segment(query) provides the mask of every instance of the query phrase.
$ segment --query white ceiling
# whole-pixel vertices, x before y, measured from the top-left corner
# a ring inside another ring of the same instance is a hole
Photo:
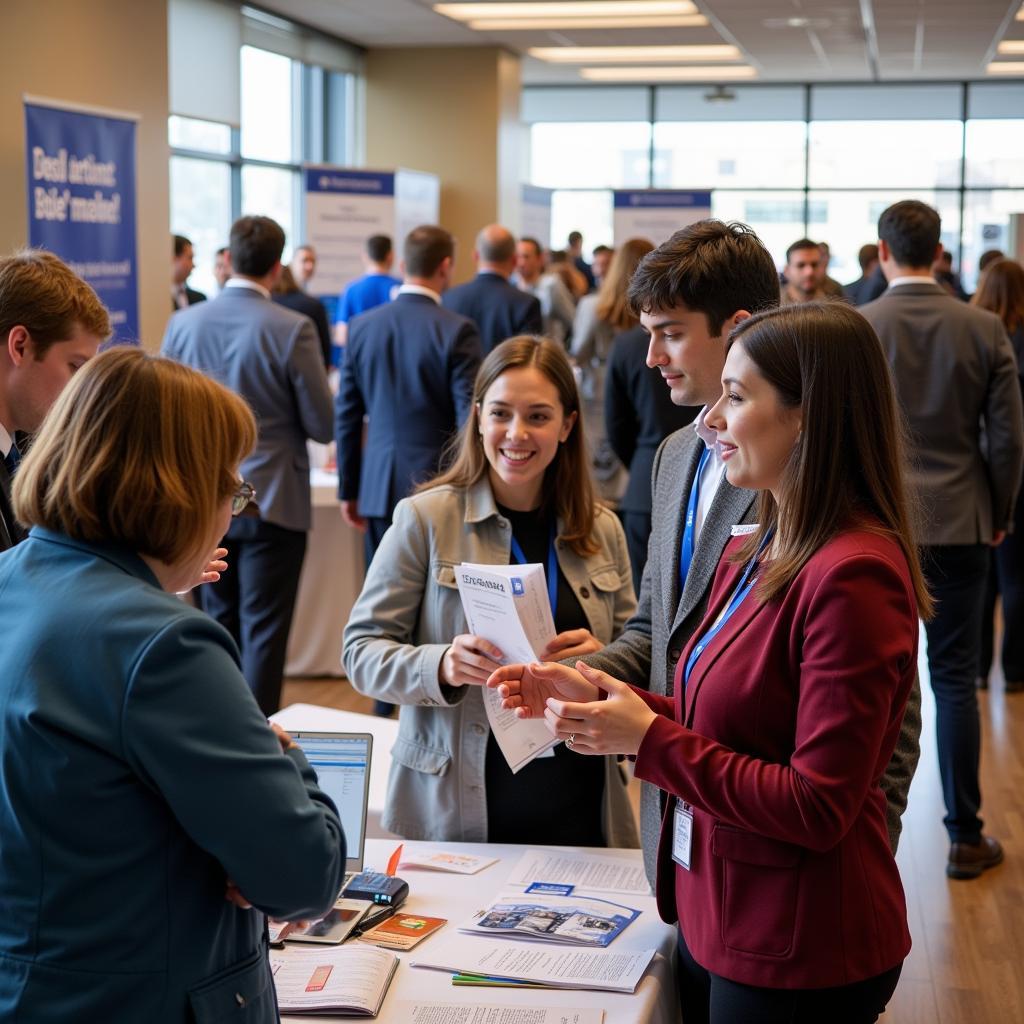
[[[806,81],[944,79],[983,78],[1000,39],[1024,39],[1024,21],[1014,21],[1022,0],[694,0],[709,22],[706,27],[638,30],[550,30],[477,32],[432,11],[430,0],[255,0],[258,5],[368,48],[498,45],[520,53],[533,46],[661,45],[730,42],[738,45],[761,81]],[[548,64],[524,56],[523,81],[530,84],[580,82],[576,68]]]

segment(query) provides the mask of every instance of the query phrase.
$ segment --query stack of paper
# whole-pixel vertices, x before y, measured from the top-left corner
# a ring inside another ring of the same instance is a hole
[[[470,875],[475,874],[497,862],[498,858],[491,858],[442,850],[433,851],[409,851],[401,857],[400,867]]]
[[[602,1024],[605,1012],[600,1009],[574,1008],[514,1007],[510,1006],[476,1005],[401,1001],[393,1005],[395,1019],[411,1024]]]
[[[568,885],[591,891],[613,892],[650,895],[650,888],[640,859],[611,855],[535,849],[531,848],[526,851],[517,863],[508,879],[508,884],[528,886],[538,881]]]
[[[339,1014],[372,1017],[377,1015],[398,964],[398,957],[382,949],[357,946],[335,947],[303,948],[290,947],[282,951],[271,950],[270,961],[280,1011],[288,1014],[317,1015]]]

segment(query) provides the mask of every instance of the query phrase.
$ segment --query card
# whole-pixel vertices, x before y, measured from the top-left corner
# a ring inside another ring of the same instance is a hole
[[[396,914],[359,936],[360,940],[390,949],[409,950],[447,923],[447,919],[407,914]]]

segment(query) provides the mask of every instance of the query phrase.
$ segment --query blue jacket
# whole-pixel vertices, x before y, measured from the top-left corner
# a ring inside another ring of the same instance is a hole
[[[471,319],[480,331],[482,349],[484,356],[505,339],[523,334],[536,335],[542,333],[542,319],[539,299],[510,284],[501,274],[483,271],[472,280],[449,290],[443,296],[443,306]]]
[[[337,895],[347,852],[338,816],[299,750],[284,756],[238,669],[238,650],[223,627],[163,590],[141,558],[121,547],[90,545],[35,527],[26,542],[0,556],[0,622],[6,624],[0,659],[0,1021],[202,1023],[229,1017],[240,1024],[278,1020],[266,953],[264,913],[299,919],[325,911]],[[229,877],[257,909],[243,910],[224,899]]]
[[[479,334],[471,321],[439,306],[427,295],[402,292],[395,300],[351,320],[336,405],[337,456],[340,500],[357,500],[360,515],[389,519],[395,506],[418,483],[437,473],[442,450],[469,413],[474,381],[481,357]],[[363,415],[369,419],[364,451],[363,444]]]

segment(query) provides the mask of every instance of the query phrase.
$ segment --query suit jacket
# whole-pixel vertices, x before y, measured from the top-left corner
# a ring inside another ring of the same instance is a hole
[[[0,458],[0,551],[7,550],[25,538],[26,533],[22,527],[15,519],[12,506],[11,497],[12,481],[4,461]]]
[[[909,424],[912,457],[909,478],[917,494],[923,517],[919,537],[925,545],[969,545],[990,543],[994,532],[1009,527],[1024,457],[1024,416],[1013,351],[1003,325],[995,314],[960,302],[931,281],[922,279],[922,283],[897,286],[859,310],[877,331],[892,368],[898,396]]]
[[[189,306],[203,302],[207,300],[206,294],[201,292],[186,285],[185,290],[186,297]],[[179,310],[172,296],[172,313]]]
[[[730,600],[744,567],[728,561],[743,539],[730,543],[720,564],[704,621],[680,658],[675,699],[639,692],[660,715],[647,731],[637,755],[635,773],[671,793],[659,849],[657,904],[665,921],[679,921],[690,951],[702,967],[738,983],[765,987],[812,988],[845,985],[875,976],[901,963],[911,947],[904,894],[887,835],[885,798],[879,782],[893,752],[916,671],[919,621],[910,572],[897,542],[862,528],[836,536],[813,555],[780,597],[761,603],[753,591],[705,649],[684,688],[682,668],[693,646]],[[690,871],[672,861],[674,805],[679,799],[693,807]]]
[[[613,341],[608,361],[604,402],[607,437],[615,453],[629,471],[629,482],[619,505],[620,510],[651,514],[651,475],[656,451],[667,436],[692,422],[700,407],[683,407],[675,405],[658,369],[647,366],[645,360],[650,337],[642,327],[636,327],[617,336]]]
[[[0,556],[0,618],[19,623],[0,643],[0,675],[4,687],[0,731],[0,1020],[145,1021],[155,1024],[231,1019],[250,1024],[278,1021],[261,911],[288,918],[316,916],[332,905],[345,867],[346,847],[338,816],[300,750],[283,756],[238,667],[238,650],[225,628],[162,589],[146,564],[127,548],[81,542],[35,527],[26,542]],[[229,877],[259,910],[242,910],[223,898]]]
[[[273,294],[273,300],[284,307],[307,316],[313,321],[319,339],[325,366],[329,366],[331,362],[332,350],[332,340],[325,307],[319,299],[302,291],[295,291],[282,294]]]
[[[324,444],[331,439],[331,398],[319,342],[310,318],[278,306],[253,289],[228,287],[212,300],[172,315],[163,341],[162,354],[209,374],[242,396],[253,409],[259,430],[255,451],[241,464],[242,475],[254,485],[260,514],[263,520],[296,532],[310,529],[311,507],[307,437]],[[196,428],[201,440],[201,423]]]
[[[448,290],[443,297],[443,306],[473,321],[479,330],[482,351],[484,356],[505,339],[523,334],[536,335],[542,333],[542,320],[539,300],[511,284],[498,273],[479,272],[473,280]]]
[[[583,660],[606,672],[660,696],[673,696],[674,674],[684,647],[703,619],[712,581],[734,525],[756,521],[755,492],[735,488],[723,479],[701,527],[683,593],[679,586],[679,556],[687,502],[704,444],[689,426],[669,436],[656,452],[652,474],[652,529],[636,612],[617,641]],[[898,743],[882,783],[887,798],[888,828],[893,850],[897,846],[911,781],[920,755],[919,738],[921,728],[920,687],[915,678]],[[648,877],[653,886],[657,872],[657,851],[663,813],[662,792],[655,786],[645,782],[641,790],[641,838]]]
[[[473,384],[481,357],[479,335],[472,321],[440,306],[425,294],[400,293],[394,301],[356,317],[350,323],[336,406],[335,427],[341,501],[358,499],[359,513],[364,516],[390,518],[397,502],[411,492],[415,484],[433,476],[438,470],[443,448],[468,414],[472,402]],[[364,414],[368,417],[365,451],[362,442]]]

